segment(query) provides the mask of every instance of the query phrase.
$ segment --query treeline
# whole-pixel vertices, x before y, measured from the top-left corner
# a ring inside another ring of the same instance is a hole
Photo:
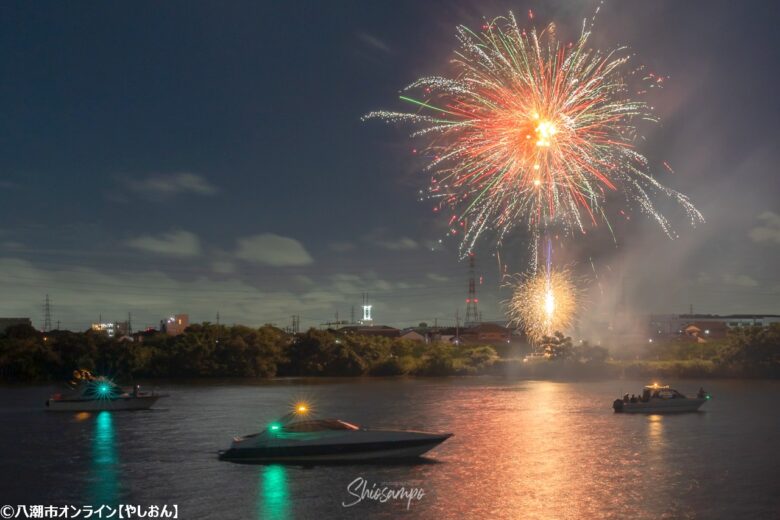
[[[780,322],[766,327],[757,326],[736,328],[729,331],[725,339],[708,341],[704,343],[695,343],[683,340],[679,341],[658,342],[648,346],[644,361],[625,364],[625,375],[643,375],[652,370],[663,375],[680,375],[694,377],[741,377],[780,378]]]
[[[663,341],[656,340],[640,349],[614,349],[610,358],[608,351],[602,347],[590,345],[586,342],[573,344],[571,339],[559,333],[541,340],[538,351],[544,356],[521,359],[501,359],[491,367],[491,372],[523,378],[552,379],[613,378],[660,380],[675,378],[780,378],[780,324],[774,324],[768,327],[744,327],[730,331],[725,339],[697,343],[686,337],[669,338]]]
[[[413,341],[372,336],[353,336],[312,329],[294,337],[270,325],[257,328],[204,324],[191,325],[183,334],[173,337],[160,333],[143,336],[142,341],[111,339],[100,333],[89,331],[83,333],[56,331],[43,334],[26,325],[10,327],[0,338],[0,377],[9,380],[53,380],[69,378],[75,369],[82,368],[117,378],[240,377],[264,378],[278,376],[444,375],[478,374],[488,368],[499,357],[491,346],[462,346],[440,343],[428,344]]]
[[[447,343],[425,343],[384,337],[341,335],[329,331],[311,330],[293,337],[270,325],[258,328],[205,324],[191,325],[183,334],[173,337],[160,333],[145,335],[142,341],[126,341],[108,338],[102,333],[58,331],[43,334],[26,325],[13,326],[0,336],[0,380],[61,380],[70,378],[74,369],[81,368],[118,378],[237,377],[264,378],[277,376],[458,375],[487,373],[536,378],[603,377],[645,378],[694,377],[780,377],[780,324],[763,327],[749,327],[732,330],[725,340],[694,343],[683,338],[648,344],[638,359],[611,359],[606,349],[584,343],[572,344],[571,338],[558,334],[544,340],[541,346],[545,356],[528,359],[511,349],[501,348],[502,360],[492,346],[454,345]]]

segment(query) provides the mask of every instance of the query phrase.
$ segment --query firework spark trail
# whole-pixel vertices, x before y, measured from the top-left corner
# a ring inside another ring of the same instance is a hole
[[[483,231],[493,230],[499,243],[514,226],[526,225],[535,241],[553,225],[569,233],[608,220],[604,207],[610,192],[622,193],[630,206],[635,206],[654,219],[670,237],[676,236],[665,217],[654,208],[653,199],[658,192],[674,199],[684,208],[694,225],[704,219],[686,196],[662,185],[651,175],[648,161],[634,146],[639,121],[656,121],[648,104],[631,99],[628,78],[636,75],[636,70],[630,70],[625,47],[604,53],[587,47],[593,22],[584,24],[578,41],[565,46],[558,41],[552,24],[542,31],[520,29],[512,13],[486,24],[479,33],[460,25],[457,30],[458,47],[453,62],[457,73],[452,77],[422,77],[407,87],[400,99],[415,106],[416,112],[375,111],[368,114],[363,119],[378,118],[390,123],[410,123],[417,128],[411,136],[427,140],[426,155],[432,159],[426,168],[433,177],[427,193],[443,207],[450,207],[463,230],[461,254],[469,252]],[[662,79],[651,75],[644,78],[657,84]],[[450,226],[450,234],[459,234],[458,226]]]

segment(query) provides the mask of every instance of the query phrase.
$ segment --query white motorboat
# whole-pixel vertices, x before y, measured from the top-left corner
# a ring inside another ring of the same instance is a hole
[[[150,392],[141,392],[140,387],[136,386],[130,391],[126,391],[105,377],[95,377],[85,371],[76,371],[81,374],[71,383],[71,387],[68,391],[52,395],[46,402],[47,411],[84,411],[121,410],[140,410],[150,408],[159,399],[167,396]]]
[[[712,397],[701,388],[696,397],[688,397],[674,389],[655,383],[644,387],[642,395],[637,397],[629,397],[627,393],[622,399],[616,399],[613,403],[614,412],[621,413],[671,413],[692,412],[696,411]]]
[[[425,432],[369,429],[338,419],[316,419],[294,420],[297,413],[289,415],[272,424],[264,431],[254,434],[235,438],[228,450],[220,453],[220,459],[237,462],[276,462],[299,463],[403,459],[419,457],[452,436],[452,433],[431,433]]]

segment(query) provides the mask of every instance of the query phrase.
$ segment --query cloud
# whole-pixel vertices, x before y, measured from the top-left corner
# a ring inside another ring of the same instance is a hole
[[[747,275],[741,274],[737,275],[727,274],[722,275],[722,282],[727,285],[737,286],[744,287],[755,287],[759,285],[757,281],[751,277]]]
[[[427,278],[435,282],[446,282],[450,280],[448,277],[440,275],[436,273],[427,273]]]
[[[127,246],[140,250],[163,255],[183,257],[191,257],[200,255],[201,251],[200,241],[196,234],[185,231],[173,231],[158,236],[146,235],[125,241]]]
[[[130,189],[139,193],[153,197],[164,198],[186,193],[202,195],[213,195],[217,193],[217,188],[210,183],[205,177],[197,174],[186,172],[154,175],[143,179],[126,179],[125,182]]]
[[[62,321],[62,327],[71,330],[83,330],[102,313],[104,320],[124,320],[132,311],[134,329],[150,326],[157,327],[160,319],[173,313],[189,313],[191,322],[213,321],[218,310],[224,323],[240,323],[256,327],[269,321],[285,326],[290,315],[300,313],[305,315],[326,318],[330,315],[330,306],[319,301],[305,298],[288,290],[285,285],[261,290],[247,282],[235,279],[217,280],[199,276],[191,279],[179,279],[159,271],[119,272],[108,272],[88,267],[80,267],[54,270],[39,268],[29,261],[8,257],[0,259],[0,270],[8,280],[3,282],[3,298],[0,302],[0,316],[29,316],[35,325],[41,324],[42,286],[52,295],[55,321]]]
[[[368,240],[375,246],[392,251],[404,251],[417,249],[419,246],[418,242],[408,237],[401,237],[397,239],[379,239],[373,238]]]
[[[356,36],[361,41],[369,46],[388,54],[392,54],[392,49],[385,42],[374,36],[368,33],[363,32],[359,32]]]
[[[269,233],[265,233],[239,239],[238,246],[235,256],[240,259],[255,263],[278,267],[289,266],[303,266],[313,263],[313,259],[301,243],[294,239]]]
[[[224,260],[217,260],[212,263],[212,269],[215,273],[222,274],[231,274],[235,272],[236,268],[234,263],[230,261]]]
[[[14,241],[6,241],[1,244],[4,249],[11,250],[19,250],[24,248],[24,244],[20,242]]]
[[[770,242],[780,244],[780,215],[770,211],[766,211],[758,216],[759,220],[763,221],[763,224],[751,229],[749,233],[750,238],[755,242]]]
[[[335,252],[346,252],[354,250],[356,246],[352,242],[344,241],[338,241],[328,244],[330,249]]]

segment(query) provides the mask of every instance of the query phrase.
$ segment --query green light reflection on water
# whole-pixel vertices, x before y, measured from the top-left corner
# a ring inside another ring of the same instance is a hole
[[[278,520],[290,518],[290,502],[287,478],[287,469],[282,465],[269,465],[263,467],[260,472],[258,490],[257,511],[259,519]]]
[[[113,505],[118,505],[119,501],[118,465],[119,461],[116,451],[115,440],[115,433],[112,414],[110,411],[102,411],[97,414],[94,428],[92,448],[91,484],[90,488],[91,504],[97,506],[102,504]]]

